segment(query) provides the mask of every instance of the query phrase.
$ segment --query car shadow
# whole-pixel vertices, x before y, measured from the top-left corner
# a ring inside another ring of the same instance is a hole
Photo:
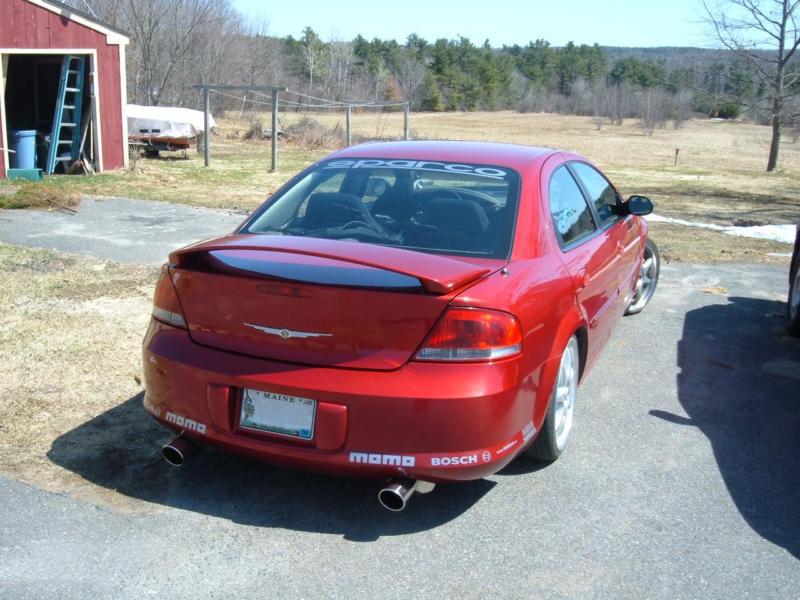
[[[401,535],[431,529],[453,520],[476,504],[496,484],[486,480],[438,486],[432,494],[415,494],[408,509],[398,515],[379,507],[377,495],[381,482],[333,477],[282,469],[207,447],[180,468],[171,467],[160,456],[159,448],[173,437],[173,433],[156,422],[143,410],[141,393],[106,412],[59,436],[52,444],[48,454],[50,460],[95,484],[143,501],[196,512],[248,525],[343,535],[348,540],[366,542],[385,536]]]
[[[786,549],[794,556],[800,558],[800,389],[800,342],[786,335],[783,303],[753,298],[731,297],[728,304],[716,304],[689,311],[685,316],[682,339],[678,342],[678,364],[680,372],[677,378],[679,400],[688,418],[659,410],[651,410],[649,414],[679,425],[697,427],[707,436],[723,479],[738,510],[751,528],[763,538]]]

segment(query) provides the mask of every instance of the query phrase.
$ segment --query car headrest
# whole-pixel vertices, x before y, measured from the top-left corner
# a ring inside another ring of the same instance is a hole
[[[306,208],[304,220],[305,226],[312,229],[320,229],[341,226],[351,221],[363,219],[362,202],[357,196],[345,193],[333,192],[319,192],[314,194],[309,198]]]
[[[434,198],[423,204],[417,220],[421,223],[433,226],[439,229],[468,234],[477,234],[486,232],[490,223],[488,217],[478,201],[470,198],[451,198]]]
[[[410,219],[416,211],[416,206],[411,196],[408,186],[398,181],[376,199],[372,209],[373,215],[382,215],[393,218],[398,221],[404,221]]]

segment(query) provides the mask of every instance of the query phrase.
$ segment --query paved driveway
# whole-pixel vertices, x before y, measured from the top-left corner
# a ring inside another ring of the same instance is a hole
[[[785,270],[757,265],[702,266],[678,264],[665,267],[655,301],[642,315],[624,319],[599,363],[581,388],[576,425],[567,453],[555,464],[543,468],[522,459],[485,481],[439,487],[431,494],[413,498],[406,512],[394,515],[377,506],[377,484],[286,471],[207,449],[181,469],[170,468],[157,457],[157,447],[171,436],[144,413],[139,395],[57,437],[47,456],[100,488],[113,489],[137,508],[133,512],[89,504],[0,478],[0,597],[173,597],[379,598],[466,597],[790,598],[800,587],[800,343],[784,335]],[[138,440],[140,450],[123,454],[97,432],[116,429],[120,440]]]
[[[0,210],[0,241],[12,244],[61,250],[66,252],[117,261],[147,264],[161,264],[172,250],[199,240],[229,233],[245,218],[244,214],[167,203],[121,198],[97,199],[85,198],[77,213],[19,210]]]

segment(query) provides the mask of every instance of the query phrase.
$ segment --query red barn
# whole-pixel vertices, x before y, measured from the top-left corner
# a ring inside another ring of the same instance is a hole
[[[47,158],[55,127],[63,134],[55,136],[66,146],[59,149],[58,154],[65,157],[64,150],[81,147],[85,158],[98,172],[127,166],[127,145],[125,48],[129,40],[126,33],[85,13],[54,0],[0,0],[0,144],[0,178],[5,178],[9,167],[9,148],[13,146],[12,138],[24,132],[29,138],[36,130],[37,166],[42,167]],[[71,138],[70,126],[79,130],[75,138]],[[60,81],[68,72],[70,77],[65,84]],[[65,66],[65,57],[72,57],[69,67]]]

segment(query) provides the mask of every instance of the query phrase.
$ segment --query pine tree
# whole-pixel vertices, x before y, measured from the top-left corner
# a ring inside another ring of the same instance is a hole
[[[442,94],[435,76],[429,70],[425,76],[423,84],[423,92],[422,109],[426,111],[432,111],[436,112],[443,111],[445,107]]]

